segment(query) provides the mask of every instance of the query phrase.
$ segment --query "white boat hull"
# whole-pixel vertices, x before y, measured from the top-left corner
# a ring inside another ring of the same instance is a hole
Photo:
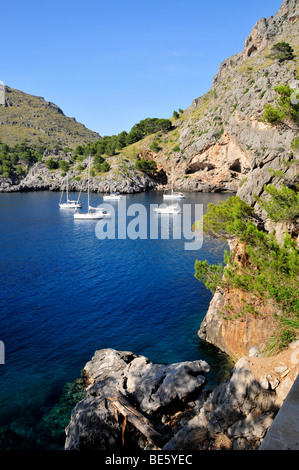
[[[93,220],[102,219],[103,217],[101,213],[93,212],[89,212],[91,213],[75,213],[74,215],[74,219],[81,220]]]
[[[171,200],[176,199],[184,199],[185,197],[185,195],[183,194],[164,194],[163,197],[163,199],[167,199]]]
[[[61,208],[81,208],[82,206],[82,204],[78,203],[60,203],[59,206]]]
[[[121,200],[122,198],[122,196],[118,195],[105,195],[104,197],[103,195],[103,200],[111,200],[109,201],[117,200]]]

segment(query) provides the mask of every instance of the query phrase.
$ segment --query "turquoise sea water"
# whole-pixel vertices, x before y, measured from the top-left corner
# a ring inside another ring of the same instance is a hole
[[[220,357],[217,352],[200,341],[197,332],[211,300],[211,294],[194,276],[194,263],[196,259],[208,259],[211,263],[223,261],[223,252],[227,245],[206,237],[200,250],[188,251],[183,248],[186,240],[171,238],[172,221],[170,223],[170,239],[113,239],[99,240],[95,233],[96,221],[74,221],[72,210],[63,210],[58,207],[60,193],[43,191],[39,192],[0,194],[1,229],[0,234],[0,340],[5,344],[5,364],[0,364],[0,448],[37,448],[48,449],[63,445],[51,432],[58,424],[48,417],[46,430],[39,425],[57,402],[65,384],[79,378],[81,370],[97,349],[110,348],[125,350],[144,355],[154,362],[169,363],[187,360],[204,359],[213,367],[208,381],[214,384]],[[150,192],[126,196],[127,207],[134,203],[143,204],[150,215],[150,205],[162,203],[162,193]],[[191,193],[179,204],[203,204],[205,210],[208,203],[216,203],[227,198],[228,194]],[[94,207],[102,203],[102,195],[92,193],[91,202]],[[84,194],[81,201],[87,205],[87,200]],[[114,204],[117,220],[117,203]]]

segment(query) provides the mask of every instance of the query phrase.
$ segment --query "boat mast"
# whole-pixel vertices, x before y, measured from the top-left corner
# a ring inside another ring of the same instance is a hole
[[[90,173],[90,155],[89,153],[89,158],[88,173],[88,213],[90,212],[89,205],[89,189]]]
[[[171,194],[173,194],[173,167],[172,169],[172,183],[171,190]]]
[[[63,191],[63,186],[62,188],[61,195],[59,203],[60,205],[62,200],[64,189]]]
[[[81,186],[80,190],[77,202],[78,205],[80,197],[82,189],[82,188]]]

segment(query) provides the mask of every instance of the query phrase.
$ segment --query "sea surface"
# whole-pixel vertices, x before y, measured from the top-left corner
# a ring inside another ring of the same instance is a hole
[[[84,366],[98,349],[107,348],[130,351],[148,357],[152,362],[169,363],[188,360],[205,359],[211,366],[209,385],[215,385],[224,360],[218,351],[202,342],[196,334],[213,295],[194,276],[195,259],[206,259],[212,263],[222,262],[226,244],[210,238],[204,238],[202,248],[195,250],[186,250],[186,240],[182,229],[182,238],[175,239],[172,232],[179,216],[170,216],[168,238],[160,232],[162,215],[152,214],[152,204],[162,204],[162,192],[149,192],[126,196],[125,203],[131,216],[125,218],[127,225],[132,221],[137,235],[118,238],[118,203],[111,203],[115,217],[105,220],[104,226],[110,238],[99,239],[99,233],[103,233],[103,225],[98,226],[96,221],[74,221],[73,210],[59,208],[60,193],[47,191],[0,194],[0,280],[0,340],[5,347],[4,364],[0,364],[0,449],[48,449],[63,448],[64,428],[69,419],[70,410],[78,398],[77,381]],[[205,212],[208,204],[226,200],[229,195],[218,193],[188,193],[180,205],[191,207],[195,218],[195,208],[202,204]],[[146,213],[138,226],[132,204],[141,204]],[[158,237],[150,239],[150,222],[157,221],[159,229]],[[102,203],[102,194],[91,194],[90,204],[97,206]],[[144,233],[143,221],[147,224],[148,237],[140,239],[137,233]],[[86,208],[88,202],[84,193],[80,198]],[[71,197],[76,199],[79,195],[72,192]]]

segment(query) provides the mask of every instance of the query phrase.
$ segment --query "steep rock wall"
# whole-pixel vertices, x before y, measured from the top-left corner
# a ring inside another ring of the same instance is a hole
[[[238,196],[254,208],[263,224],[264,230],[274,233],[281,244],[285,232],[298,239],[298,224],[273,223],[267,217],[266,212],[262,210],[256,202],[255,196],[265,196],[264,186],[268,184],[280,185],[285,179],[292,185],[299,181],[298,152],[291,147],[291,143],[298,134],[298,123],[290,122],[282,126],[273,126],[262,121],[262,114],[266,103],[275,103],[274,85],[287,84],[294,89],[299,89],[299,82],[296,77],[295,64],[289,66],[276,62],[269,62],[268,54],[272,45],[280,40],[285,40],[298,45],[298,20],[296,20],[297,2],[293,0],[285,0],[276,16],[259,20],[246,40],[243,53],[235,56],[221,64],[219,71],[214,80],[213,87],[217,90],[221,89],[228,76],[232,77],[236,70],[243,71],[243,76],[235,78],[234,97],[238,102],[237,110],[228,117],[226,132],[233,136],[239,148],[239,159],[244,161],[244,154],[250,167],[236,191]],[[259,354],[270,338],[275,328],[275,315],[280,313],[279,307],[272,302],[259,300],[247,293],[232,287],[224,290],[217,289],[198,333],[200,337],[216,346],[230,355],[239,357],[251,353]],[[251,81],[244,84],[246,88],[241,94],[241,82],[244,78],[245,64],[250,68]],[[244,306],[244,299],[257,314],[253,315],[239,315]],[[236,241],[230,248],[235,259],[243,248]]]

